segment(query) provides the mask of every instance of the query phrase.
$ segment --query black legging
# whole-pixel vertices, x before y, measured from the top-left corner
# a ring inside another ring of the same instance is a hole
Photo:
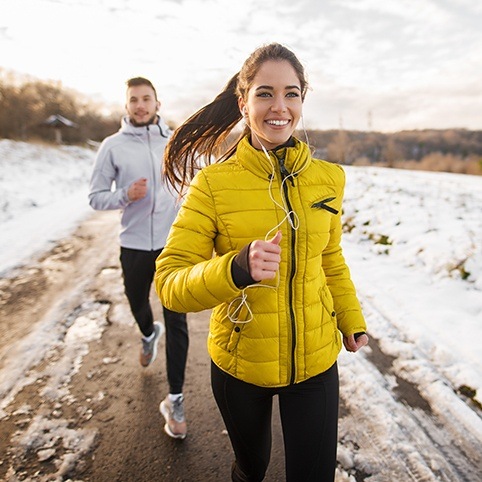
[[[149,299],[152,284],[155,271],[155,261],[162,250],[146,251],[132,249],[121,247],[120,259],[123,273],[125,292],[129,302],[132,313],[143,335],[148,337],[153,331],[153,314]],[[173,312],[163,307],[164,322],[166,330],[166,365],[168,382],[171,393],[182,393],[189,341],[186,314]]]
[[[269,463],[271,448],[271,425],[273,396],[278,395],[285,450],[286,474],[286,482],[332,482],[335,476],[338,420],[339,388],[338,372],[336,362],[330,369],[299,384],[278,388],[265,388],[246,383],[229,375],[211,363],[211,382],[214,396],[226,426],[235,454],[235,462],[232,473],[232,480],[236,482],[257,482],[263,480]]]

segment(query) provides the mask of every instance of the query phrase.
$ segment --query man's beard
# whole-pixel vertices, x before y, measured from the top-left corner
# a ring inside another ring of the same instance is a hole
[[[146,122],[142,122],[140,123],[136,122],[134,118],[132,117],[130,117],[130,121],[132,125],[136,127],[140,127],[147,126],[151,124],[154,124],[157,117],[157,114],[155,114]]]

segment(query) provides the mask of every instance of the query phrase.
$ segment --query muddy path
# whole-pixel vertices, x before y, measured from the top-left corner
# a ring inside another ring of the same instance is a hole
[[[153,480],[178,481],[214,481],[229,480],[229,469],[232,459],[228,438],[212,397],[209,382],[209,358],[205,349],[209,313],[189,314],[190,345],[185,391],[189,436],[185,441],[171,440],[162,430],[163,421],[158,410],[159,403],[165,397],[167,388],[163,337],[157,361],[145,370],[138,363],[139,337],[123,295],[117,243],[118,219],[116,213],[95,213],[70,237],[62,241],[52,250],[0,280],[0,374],[1,421],[0,426],[0,480],[19,480],[148,481]],[[275,448],[270,472],[273,480],[281,480],[283,470],[280,437],[275,431]],[[161,309],[153,296],[158,314]]]
[[[158,407],[167,390],[163,338],[157,360],[145,370],[138,363],[139,337],[123,295],[117,243],[118,215],[114,213],[94,213],[70,237],[59,242],[55,248],[0,280],[0,479],[8,481],[194,481],[207,482],[228,481],[232,456],[228,438],[211,394],[206,343],[209,313],[189,314],[190,346],[184,391],[189,433],[185,441],[172,440],[164,434]],[[466,429],[471,420],[480,421],[480,411],[445,381],[435,367],[428,366],[445,386],[457,413],[445,413],[443,407],[436,407],[424,388],[400,369],[396,359],[383,352],[383,346],[373,337],[371,350],[361,356],[342,355],[340,359],[341,391],[339,462],[337,481],[476,481],[481,472],[480,440]],[[283,449],[279,419],[274,417],[272,460],[266,481],[284,481]],[[368,300],[364,300],[369,317],[382,316]],[[349,381],[359,380],[357,392]],[[415,357],[424,357],[424,353],[411,353]]]

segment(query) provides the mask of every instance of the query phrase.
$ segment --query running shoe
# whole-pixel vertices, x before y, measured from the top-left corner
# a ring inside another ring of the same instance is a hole
[[[154,336],[151,341],[147,341],[142,337],[142,346],[140,354],[140,362],[143,367],[147,367],[154,362],[157,356],[158,342],[164,331],[164,327],[161,323],[156,321],[154,324]]]
[[[170,437],[178,439],[184,439],[187,434],[187,426],[184,413],[183,401],[185,401],[181,395],[176,401],[171,401],[168,395],[160,404],[160,412],[164,417],[166,422],[164,426],[164,430]]]

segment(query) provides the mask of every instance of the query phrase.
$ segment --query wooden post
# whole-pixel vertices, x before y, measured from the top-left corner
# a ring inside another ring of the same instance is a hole
[[[61,129],[60,127],[56,127],[55,130],[55,142],[60,145],[61,143],[62,145],[62,136]]]

